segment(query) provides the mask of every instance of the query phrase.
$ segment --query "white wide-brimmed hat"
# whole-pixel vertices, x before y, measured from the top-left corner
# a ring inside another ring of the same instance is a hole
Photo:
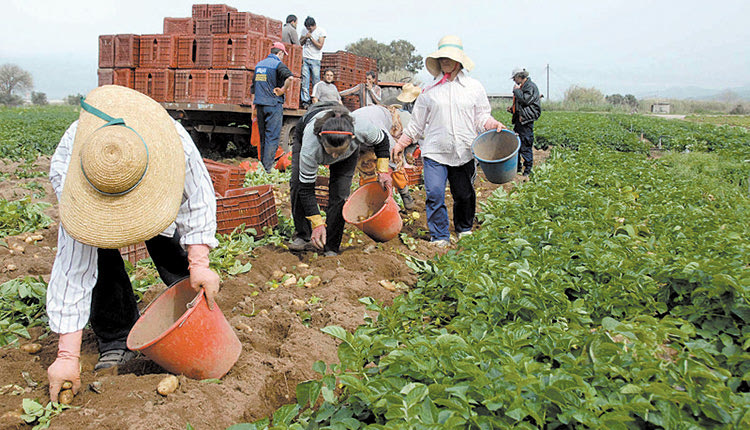
[[[474,63],[464,52],[463,44],[460,38],[452,35],[442,37],[438,44],[438,50],[427,56],[425,60],[425,64],[428,71],[432,76],[436,77],[441,73],[441,69],[437,58],[449,58],[462,64],[463,68],[470,72],[474,67]]]
[[[402,88],[401,93],[396,97],[398,101],[405,103],[409,103],[414,101],[421,93],[421,88],[411,83],[405,83]]]
[[[118,248],[150,239],[165,230],[176,218],[182,199],[185,175],[185,157],[181,141],[171,117],[161,105],[144,94],[122,86],[106,85],[91,91],[81,102],[81,111],[59,207],[61,222],[69,234],[79,242],[100,248]]]

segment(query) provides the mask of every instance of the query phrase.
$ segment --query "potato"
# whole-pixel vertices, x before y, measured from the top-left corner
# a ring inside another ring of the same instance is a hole
[[[313,276],[308,282],[303,285],[307,288],[314,288],[318,287],[321,283],[321,278],[318,276]]]
[[[64,381],[61,387],[63,391],[64,390],[68,390],[72,389],[73,385],[71,381]]]
[[[420,213],[415,211],[416,212],[412,212],[411,217],[415,220],[421,219],[420,218]]]
[[[6,265],[6,271],[13,271],[17,270],[17,266],[14,264],[11,263]]]
[[[58,399],[59,403],[69,405],[72,403],[74,396],[72,390],[61,390],[59,394]]]
[[[297,280],[296,276],[292,275],[291,275],[283,282],[283,286],[286,287],[291,287],[296,285],[297,281]]]
[[[386,280],[383,280],[379,281],[379,283],[383,288],[389,291],[396,291],[396,287],[394,283],[390,281]]]
[[[157,391],[160,395],[164,396],[168,396],[168,395],[173,393],[179,386],[179,381],[177,377],[173,375],[169,375],[160,381],[157,387]]]
[[[306,304],[304,300],[298,299],[294,298],[296,299],[292,299],[289,303],[289,306],[292,311],[297,312],[304,310],[306,306]]]
[[[33,240],[31,236],[29,236],[24,239],[24,242],[28,244],[29,244],[33,242]]]
[[[40,241],[44,239],[44,237],[40,234],[36,234],[38,235],[31,235],[30,238],[34,241]]]
[[[20,349],[25,352],[30,354],[34,354],[38,353],[41,349],[41,345],[37,343],[28,343],[20,346]]]
[[[281,280],[283,278],[284,274],[284,272],[278,269],[273,271],[272,276],[273,279]]]

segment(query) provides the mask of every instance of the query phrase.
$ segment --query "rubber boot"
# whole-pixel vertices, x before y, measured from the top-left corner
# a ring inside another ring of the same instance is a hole
[[[409,191],[408,186],[398,190],[399,193],[402,199],[403,204],[405,210],[412,210],[416,207],[415,202]]]

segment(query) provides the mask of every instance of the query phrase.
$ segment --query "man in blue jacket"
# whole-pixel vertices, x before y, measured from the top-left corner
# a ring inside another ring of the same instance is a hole
[[[515,68],[512,73],[512,79],[515,83],[513,91],[513,104],[506,110],[513,114],[512,119],[514,130],[519,136],[521,144],[518,156],[517,172],[521,173],[523,167],[523,176],[529,176],[531,172],[533,164],[533,146],[534,140],[533,127],[534,123],[540,116],[541,112],[540,93],[537,86],[530,80],[528,71],[523,68]]]
[[[284,95],[290,89],[292,81],[292,74],[288,67],[282,61],[288,54],[283,43],[275,42],[272,46],[269,56],[256,64],[251,92],[254,94],[254,103],[256,111],[260,143],[259,157],[266,172],[270,172],[274,165],[274,159],[278,146],[283,120],[283,113]]]

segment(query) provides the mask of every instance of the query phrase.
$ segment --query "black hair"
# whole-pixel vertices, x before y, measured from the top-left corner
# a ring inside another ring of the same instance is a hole
[[[333,107],[320,118],[315,121],[313,130],[321,143],[337,148],[341,147],[349,143],[353,136],[345,134],[321,134],[322,131],[338,131],[354,133],[354,120],[350,115],[349,111],[346,107],[338,105]]]
[[[289,15],[288,15],[286,19],[286,23],[291,23],[297,21],[297,19],[296,15],[291,14]]]
[[[316,23],[315,19],[309,16],[305,19],[304,24],[305,27],[315,26],[316,24]]]
[[[366,72],[366,76],[370,76],[374,78],[377,78],[377,75],[375,71],[374,70],[370,70]]]
[[[334,70],[330,68],[328,68],[323,71],[323,75],[324,75],[329,72],[333,73],[335,77],[336,74]]]

